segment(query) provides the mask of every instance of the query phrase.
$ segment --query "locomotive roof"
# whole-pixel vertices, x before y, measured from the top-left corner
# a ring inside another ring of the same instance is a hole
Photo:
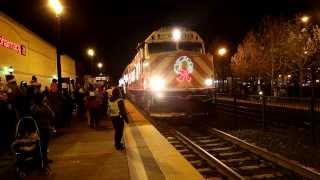
[[[169,42],[173,41],[172,37],[172,33],[174,29],[179,29],[181,32],[181,39],[180,41],[196,42],[203,43],[203,41],[199,34],[189,29],[181,27],[177,28],[171,27],[163,27],[153,32],[152,32],[145,41],[145,43],[150,43],[165,42]]]

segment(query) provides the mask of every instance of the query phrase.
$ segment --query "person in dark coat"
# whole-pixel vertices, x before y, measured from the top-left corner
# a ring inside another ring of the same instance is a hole
[[[88,113],[88,126],[91,128],[95,128],[98,116],[98,104],[96,95],[95,91],[90,91],[89,94],[90,95],[86,97],[86,106]]]
[[[41,93],[37,93],[34,97],[34,103],[31,108],[32,115],[33,117],[36,121],[38,125],[40,133],[41,149],[45,166],[47,167],[48,163],[52,163],[52,160],[48,159],[47,152],[49,142],[50,130],[51,123],[54,117],[54,116],[50,110],[50,109],[43,101],[43,96]]]
[[[109,114],[111,118],[113,125],[113,126],[115,130],[115,134],[114,138],[115,148],[118,150],[122,150],[125,148],[123,144],[121,142],[123,136],[124,124],[124,120],[127,124],[128,123],[128,119],[124,104],[124,100],[121,98],[121,94],[119,89],[118,88],[114,88],[112,92],[112,95],[109,101]]]

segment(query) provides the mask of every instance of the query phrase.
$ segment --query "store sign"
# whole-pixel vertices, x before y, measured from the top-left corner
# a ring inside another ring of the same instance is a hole
[[[26,48],[25,46],[11,41],[5,38],[4,36],[0,35],[0,46],[6,47],[6,48],[14,50],[19,54],[20,54],[25,56],[26,54]]]
[[[191,59],[189,57],[185,56],[180,56],[176,61],[174,65],[174,72],[175,72],[177,76],[176,79],[179,81],[191,81],[191,74],[193,71],[193,63]]]

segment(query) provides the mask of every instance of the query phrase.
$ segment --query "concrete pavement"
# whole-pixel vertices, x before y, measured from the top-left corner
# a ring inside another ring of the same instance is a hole
[[[125,151],[116,151],[113,145],[113,133],[114,133],[111,122],[109,121],[102,124],[104,125],[96,130],[88,128],[85,122],[74,122],[72,127],[65,130],[63,135],[52,140],[49,147],[49,157],[54,161],[51,165],[51,173],[48,177],[42,176],[27,178],[30,179],[47,179],[68,180],[72,179],[79,180],[81,179],[90,180],[106,179],[111,180],[125,180],[130,179],[129,175],[127,159]]]

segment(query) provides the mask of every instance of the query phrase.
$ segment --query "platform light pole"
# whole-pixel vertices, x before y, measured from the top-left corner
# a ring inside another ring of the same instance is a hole
[[[87,49],[87,54],[91,60],[90,65],[90,69],[91,73],[90,71],[91,75],[93,72],[93,59],[95,55],[95,53],[94,49],[90,48]]]
[[[313,56],[313,58],[311,64],[311,95],[310,104],[311,122],[312,145],[316,145],[317,141],[316,137],[316,133],[315,110],[315,95],[316,77],[316,57],[317,51]],[[308,26],[309,24],[310,26],[310,16],[306,15],[305,15],[300,18],[301,21],[305,26],[306,31],[309,31]],[[307,55],[308,55],[308,51],[305,51],[304,54]]]
[[[63,9],[63,7],[59,0],[49,0],[49,7],[55,12],[56,16],[57,41],[56,44],[56,53],[57,57],[56,58],[57,68],[58,86],[58,93],[61,93],[62,91],[62,83],[61,68],[60,45],[60,38],[61,38],[60,34],[61,24],[61,16]]]
[[[98,62],[97,65],[97,66],[99,70],[99,75],[102,73],[101,70],[103,66],[103,63],[102,62]]]
[[[225,57],[227,53],[227,49],[224,47],[220,47],[219,49],[218,47],[217,53],[220,58],[221,58]],[[226,74],[225,71],[224,63],[226,62],[222,62],[222,69],[223,67],[222,72],[222,88],[224,92],[225,88],[224,83],[225,75]],[[219,82],[218,83],[219,85]]]

